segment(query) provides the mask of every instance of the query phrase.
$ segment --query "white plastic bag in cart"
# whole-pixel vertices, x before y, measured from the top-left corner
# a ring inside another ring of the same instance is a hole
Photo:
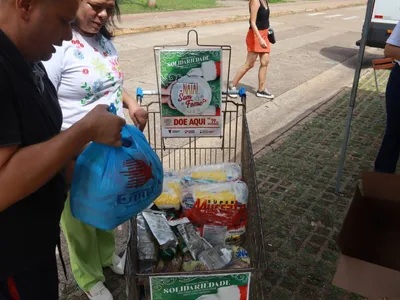
[[[241,168],[238,164],[234,163],[220,163],[222,164],[206,165],[196,166],[182,170],[179,175],[181,176],[185,185],[189,186],[196,183],[205,183],[226,182],[240,180],[242,177],[242,172]]]

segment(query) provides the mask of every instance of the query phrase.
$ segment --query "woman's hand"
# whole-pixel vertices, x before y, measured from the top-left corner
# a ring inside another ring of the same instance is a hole
[[[126,107],[129,111],[129,115],[134,124],[142,131],[144,130],[148,120],[148,112],[140,106],[134,98],[132,98],[123,88],[122,96],[125,109]]]
[[[171,109],[176,110],[176,109],[172,103],[171,96],[171,90],[173,86],[177,81],[177,80],[173,82],[166,88],[162,88],[161,91],[161,100],[162,104],[167,104]]]
[[[262,38],[260,38],[259,41],[261,47],[265,49],[267,48],[267,44],[265,40]]]
[[[144,109],[140,107],[134,107],[129,109],[129,114],[131,119],[136,126],[142,131],[144,130],[148,120],[148,112]]]

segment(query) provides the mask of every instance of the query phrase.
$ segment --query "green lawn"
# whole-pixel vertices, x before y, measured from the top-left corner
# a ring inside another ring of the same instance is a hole
[[[160,11],[186,10],[195,9],[199,9],[212,8],[217,7],[216,0],[157,0],[157,4],[156,8],[147,8],[147,0],[122,0],[120,6],[122,14],[133,13],[151,12]]]
[[[122,14],[128,14],[148,12],[167,11],[187,10],[196,9],[214,8],[223,6],[223,2],[217,3],[217,0],[156,0],[157,5],[155,8],[151,8],[147,7],[147,0],[120,0],[120,6]],[[295,0],[269,0],[270,3],[289,2],[295,2]]]

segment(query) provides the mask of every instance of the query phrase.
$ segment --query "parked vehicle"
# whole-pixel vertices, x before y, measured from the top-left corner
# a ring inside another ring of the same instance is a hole
[[[366,45],[371,47],[380,48],[384,48],[387,40],[396,25],[400,19],[400,0],[375,0],[374,2],[373,13],[371,21],[371,25],[369,29],[367,41]],[[359,46],[360,44],[360,40],[355,43]]]

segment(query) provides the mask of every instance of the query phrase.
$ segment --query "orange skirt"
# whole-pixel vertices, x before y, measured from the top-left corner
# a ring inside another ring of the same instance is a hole
[[[262,48],[259,42],[257,37],[252,29],[249,29],[249,30],[246,37],[247,52],[265,53],[270,53],[270,43],[268,37],[268,29],[264,30],[259,30],[259,32],[261,36],[266,42],[267,46],[266,48]]]

